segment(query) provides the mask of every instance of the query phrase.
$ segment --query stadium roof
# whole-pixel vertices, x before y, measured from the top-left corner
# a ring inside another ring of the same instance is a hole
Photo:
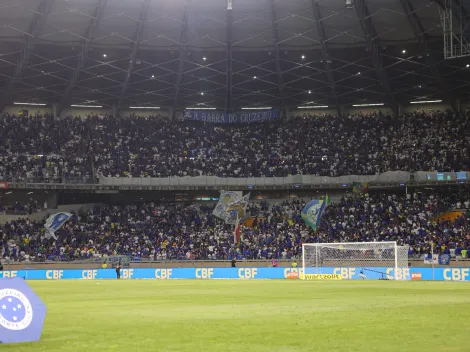
[[[391,106],[413,100],[449,99],[453,96],[465,99],[469,96],[470,59],[443,60],[443,35],[436,1],[421,0],[380,0],[354,0],[355,6],[347,6],[345,0],[233,0],[232,11],[225,0],[44,0],[3,0],[0,6],[0,109],[14,101],[58,103],[63,107],[72,104],[112,106],[215,107],[228,110],[256,106],[273,106],[326,105],[331,107],[369,102],[382,102]]]

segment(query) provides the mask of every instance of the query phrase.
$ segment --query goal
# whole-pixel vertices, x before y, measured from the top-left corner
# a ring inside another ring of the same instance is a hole
[[[404,246],[398,246],[396,242],[355,242],[353,243],[310,243],[302,245],[302,261],[303,273],[300,278],[307,279],[341,279],[364,280],[391,280],[406,279],[405,275],[403,275],[404,269],[408,267],[408,247]]]

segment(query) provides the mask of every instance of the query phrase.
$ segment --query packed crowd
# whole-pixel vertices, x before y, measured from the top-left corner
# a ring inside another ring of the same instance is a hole
[[[426,195],[419,193],[399,196],[394,194],[376,194],[364,196],[360,198],[350,197],[330,205],[326,210],[321,222],[318,237],[308,239],[312,241],[325,242],[335,241],[339,238],[343,242],[358,242],[395,241],[400,245],[410,246],[409,254],[420,256],[428,253],[430,249],[430,242],[434,243],[436,251],[455,249],[459,246],[470,247],[470,224],[464,216],[453,222],[447,221],[437,221],[437,216],[450,209],[456,208],[458,203],[462,203],[459,197],[434,194]],[[466,196],[464,204],[469,205],[470,197]]]
[[[55,119],[50,115],[18,116],[5,114],[0,119],[0,180],[29,180],[37,182],[65,182],[72,180],[85,182],[91,180],[91,170],[88,158],[89,138],[89,121],[78,118],[66,118],[62,120]]]
[[[470,169],[470,127],[464,116],[449,112],[416,112],[404,114],[397,118],[381,114],[357,115],[340,118],[328,116],[300,116],[289,120],[240,126],[215,125],[192,122],[172,122],[162,116],[117,118],[106,116],[97,117],[54,119],[50,116],[21,117],[5,115],[0,119],[0,178],[38,179],[59,182],[76,179],[86,182],[92,178],[93,170],[99,175],[110,177],[170,177],[174,176],[267,177],[303,174],[325,176],[358,175],[371,175],[389,171],[458,171]]]
[[[307,116],[294,118],[285,123],[271,123],[266,125],[226,126],[203,125],[196,123],[171,123],[165,119],[119,119],[108,118],[93,121],[100,124],[93,129],[93,148],[96,167],[101,175],[113,177],[125,176],[140,177],[194,176],[206,175],[226,177],[269,177],[302,174],[326,176],[357,175],[371,175],[389,171],[403,170],[449,171],[470,169],[470,152],[468,145],[470,134],[465,118],[449,113],[414,113],[403,115],[397,119],[381,114],[340,118],[328,116]]]
[[[123,255],[137,260],[148,259],[156,260],[187,259],[269,259],[273,257],[284,259],[300,258],[302,243],[323,242],[374,241],[395,240],[410,247],[410,256],[421,256],[427,254],[432,241],[438,251],[470,249],[470,224],[464,216],[453,222],[436,222],[435,216],[459,204],[470,205],[469,198],[459,199],[453,196],[431,195],[416,193],[409,195],[383,194],[367,194],[344,197],[328,206],[322,218],[318,231],[314,232],[306,226],[300,215],[306,201],[300,200],[276,202],[254,201],[249,204],[248,211],[254,218],[253,225],[241,227],[241,242],[239,246],[234,243],[233,225],[226,225],[212,215],[213,205],[158,205],[154,203],[124,206],[107,206],[99,207],[74,215],[57,234],[57,239],[45,237],[43,224],[25,220],[8,223],[2,230],[1,249],[4,258],[10,260],[56,260],[65,261],[93,258],[103,260],[110,256]]]

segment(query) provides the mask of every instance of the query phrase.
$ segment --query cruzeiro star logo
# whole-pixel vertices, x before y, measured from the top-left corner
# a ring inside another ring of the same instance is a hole
[[[7,329],[17,331],[26,329],[31,324],[33,317],[33,310],[30,302],[26,296],[18,290],[12,289],[2,289],[0,292],[0,326],[1,326]]]

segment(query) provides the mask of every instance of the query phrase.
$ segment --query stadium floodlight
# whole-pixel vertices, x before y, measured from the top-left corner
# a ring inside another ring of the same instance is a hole
[[[365,107],[380,106],[384,106],[384,103],[372,103],[368,104],[354,104],[351,106],[356,107]]]
[[[304,243],[302,246],[302,264],[303,270],[302,279],[335,279],[339,280],[343,279],[356,280],[400,280],[407,279],[404,274],[404,269],[408,269],[408,246],[398,246],[394,240],[387,242],[365,242],[343,243]],[[334,268],[340,268],[338,271]]]
[[[216,110],[216,108],[212,107],[188,107],[184,109],[188,110]]]
[[[328,106],[323,106],[319,105],[321,106],[299,106],[296,108],[301,109],[313,109],[328,108]]]
[[[245,110],[269,110],[273,108],[271,107],[243,107],[240,109]]]
[[[86,105],[73,104],[72,106],[71,104],[71,107],[84,108],[102,108],[102,106]]]
[[[161,108],[159,107],[150,107],[146,106],[140,107],[135,107],[131,106],[131,107],[128,108],[131,109],[149,109],[158,110]]]
[[[425,100],[421,101],[411,101],[410,104],[421,104],[436,103],[440,103],[443,101],[441,100]]]
[[[17,102],[12,103],[15,105],[35,106],[45,106],[48,104],[42,103],[31,103]]]

